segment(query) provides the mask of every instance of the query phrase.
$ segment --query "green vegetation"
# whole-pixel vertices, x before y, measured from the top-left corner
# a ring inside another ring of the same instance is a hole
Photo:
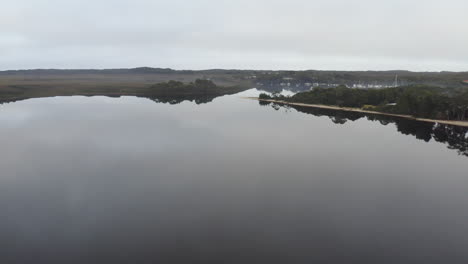
[[[412,115],[431,118],[466,120],[467,85],[463,80],[468,80],[468,72],[426,72],[422,73],[402,71],[374,72],[306,71],[266,71],[232,70],[176,71],[178,70],[142,67],[130,69],[86,70],[34,70],[0,71],[0,102],[5,102],[42,97],[79,95],[92,96],[96,95],[113,96],[136,96],[145,97],[162,102],[179,102],[183,100],[197,100],[201,102],[207,102],[218,96],[240,92],[255,87],[271,91],[275,91],[287,88],[294,90],[310,89],[304,84],[341,84],[351,86],[360,83],[391,85],[398,74],[399,84],[420,84],[424,86],[410,86],[395,88],[360,90],[347,88],[343,86],[331,89],[317,88],[311,93],[302,93],[290,98],[282,98],[286,100],[293,100],[299,102],[358,107],[378,111]],[[395,102],[397,105],[387,105]],[[430,87],[431,85],[443,88]],[[278,99],[280,95],[273,96]]]
[[[245,78],[249,73],[243,71],[229,70],[214,70],[198,71],[162,69],[142,67],[144,68],[124,69],[90,70],[34,70],[0,71],[0,102],[6,102],[22,100],[32,98],[60,96],[71,96],[75,95],[92,96],[98,95],[107,96],[137,96],[141,97],[158,96],[162,94],[155,89],[150,88],[155,84],[166,83],[172,80],[186,84],[194,82],[198,79],[205,80],[211,80],[217,85],[218,89],[208,89],[209,93],[214,92],[210,97],[223,95],[225,93],[239,92],[253,87],[251,81]],[[165,98],[174,94],[165,92]],[[193,91],[192,97],[200,93]]]
[[[274,98],[264,93],[262,93],[259,95],[259,99],[263,99],[263,100],[267,99],[271,99]],[[276,96],[275,98],[277,98]]]
[[[226,87],[218,86],[213,82],[209,80],[204,80],[198,79],[193,82],[186,83],[175,81],[171,81],[155,84],[144,91],[143,96],[151,99],[157,102],[160,102],[173,104],[177,104],[187,100],[189,101],[193,101],[198,104],[210,102],[215,98],[219,96],[237,93],[245,90],[245,87],[237,86]]]
[[[327,84],[344,85],[351,87],[358,84],[365,85],[381,85],[384,87],[388,87],[394,84],[396,76],[398,76],[398,82],[399,86],[416,85],[436,86],[445,88],[450,87],[464,87],[463,80],[468,80],[468,72],[421,72],[399,71],[323,71],[310,70],[306,71],[285,71],[261,72],[255,73],[256,77],[257,87],[265,90],[272,91],[287,87],[293,90],[298,91],[309,90],[311,84],[318,86],[323,85],[325,88]],[[309,82],[309,86],[304,85]]]
[[[261,99],[269,98],[292,102],[311,104],[318,104],[360,108],[376,111],[389,113],[409,115],[426,118],[452,120],[461,120],[463,121],[468,119],[468,91],[426,86],[412,86],[378,89],[352,89],[345,86],[340,86],[335,88],[316,88],[310,91],[299,93],[291,97],[277,96],[261,95]]]
[[[55,83],[49,86],[38,81],[37,84],[12,84],[2,87],[0,84],[0,103],[5,102],[9,102],[33,98],[59,96],[70,96],[74,95],[95,96],[99,95],[116,97],[123,96],[132,96],[145,97],[160,102],[179,103],[185,100],[194,101],[198,103],[203,103],[208,102],[219,96],[241,92],[249,88],[249,86],[244,86],[240,85],[234,86],[219,86],[210,80],[196,79],[195,81],[186,83],[172,80],[165,82],[144,85],[140,83],[127,86],[119,85],[113,85],[110,83],[98,81],[93,85],[86,82],[81,83],[70,79],[65,85],[61,86],[56,85]]]
[[[204,80],[198,79],[193,82],[187,83],[176,81],[172,81],[155,84],[151,86],[145,91],[145,95],[152,96],[152,95],[163,96],[175,96],[198,95],[218,95],[225,94],[231,92],[237,92],[243,89],[236,87],[222,87],[218,86],[210,80]]]

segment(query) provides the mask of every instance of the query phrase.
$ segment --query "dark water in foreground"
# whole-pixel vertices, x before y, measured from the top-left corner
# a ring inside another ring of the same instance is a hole
[[[468,157],[464,156],[466,143],[466,130],[397,120],[375,120],[343,113],[261,106],[255,101],[226,96],[200,106],[190,102],[173,105],[138,98],[72,97],[27,100],[0,106],[0,263],[457,263],[468,263]]]

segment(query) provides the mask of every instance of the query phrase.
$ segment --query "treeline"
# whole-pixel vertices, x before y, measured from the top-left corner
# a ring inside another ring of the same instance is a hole
[[[354,84],[370,84],[393,85],[396,76],[398,76],[398,81],[400,85],[412,85],[417,84],[430,85],[444,87],[463,87],[462,80],[468,80],[468,72],[421,72],[399,71],[318,71],[310,70],[308,71],[282,71],[261,73],[257,73],[257,77],[256,81],[264,87],[274,86],[284,82],[290,83],[293,89],[296,84],[311,83],[324,83],[350,86]]]
[[[226,89],[226,88],[218,86],[209,80],[205,80],[197,79],[195,82],[187,83],[172,80],[167,82],[160,83],[152,85],[148,90],[146,94],[147,97],[157,102],[163,103],[178,104],[184,101],[193,101],[198,104],[210,102]]]
[[[417,117],[421,117],[435,119],[458,120],[468,120],[468,91],[464,90],[463,91],[445,88],[425,86],[412,86],[378,89],[352,89],[345,86],[341,86],[334,88],[315,88],[311,91],[299,93],[291,97],[285,97],[277,94],[272,96],[263,93],[259,98],[264,99],[268,98],[301,103],[332,105],[344,107],[352,107],[370,109],[376,111],[399,114],[411,115]]]
[[[203,80],[197,79],[195,82],[187,83],[180,82],[171,80],[171,81],[159,83],[153,85],[148,89],[148,93],[156,93],[162,95],[166,94],[168,95],[181,94],[181,95],[197,93],[198,94],[203,94],[217,89],[217,86],[211,81],[207,80]]]
[[[153,85],[146,90],[145,95],[148,96],[159,96],[163,97],[166,96],[170,97],[179,96],[186,96],[209,95],[221,95],[230,94],[246,90],[242,87],[232,86],[233,87],[218,86],[210,80],[197,79],[195,82],[185,83],[177,81],[171,81],[159,83]]]

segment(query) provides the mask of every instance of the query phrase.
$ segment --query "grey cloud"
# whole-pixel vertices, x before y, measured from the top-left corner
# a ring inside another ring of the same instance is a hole
[[[288,1],[266,0],[249,1],[207,0],[176,0],[172,1],[148,0],[104,0],[100,1],[82,0],[18,0],[5,3],[0,12],[0,69],[68,67],[73,68],[133,67],[140,66],[171,67],[180,69],[195,68],[320,69],[357,69],[467,70],[468,55],[465,51],[468,44],[468,37],[466,33],[468,2],[460,0],[435,1],[411,0],[404,1],[364,0],[347,1],[341,0],[292,0]]]

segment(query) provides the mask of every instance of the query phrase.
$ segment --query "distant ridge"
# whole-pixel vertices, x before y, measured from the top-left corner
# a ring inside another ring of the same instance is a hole
[[[163,73],[184,72],[182,71],[177,71],[172,69],[166,68],[159,68],[141,67],[136,68],[130,68],[108,69],[32,69],[14,70],[10,70],[0,71],[0,74],[12,74],[17,73],[22,74],[27,73],[50,74],[62,74],[60,73],[71,74],[95,73],[104,74],[113,74],[136,73]]]
[[[68,69],[46,68],[28,69],[6,70],[0,70],[0,74],[25,73],[51,73],[49,74],[66,73],[68,74],[73,73],[114,73],[118,74],[127,73],[177,73],[202,72],[278,72],[282,73],[293,72],[321,72],[344,73],[373,73],[406,74],[437,74],[435,73],[445,74],[468,73],[468,71],[461,71],[457,72],[453,71],[425,71],[417,72],[419,71],[399,70],[358,70],[354,71],[334,70],[315,70],[311,69],[307,70],[261,70],[239,69],[219,69],[187,70],[177,70],[169,68],[157,68],[142,66],[143,67],[127,68],[91,69]]]

